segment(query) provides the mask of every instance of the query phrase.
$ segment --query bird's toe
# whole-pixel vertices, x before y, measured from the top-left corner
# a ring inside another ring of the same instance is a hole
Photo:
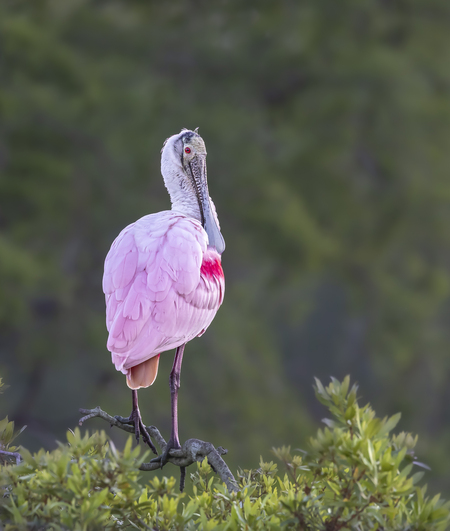
[[[137,443],[139,443],[140,435],[141,435],[143,440],[150,448],[155,455],[158,455],[156,448],[152,442],[149,434],[141,418],[139,410],[133,410],[129,417],[115,416],[115,419],[122,424],[134,426],[134,430]]]
[[[114,417],[117,421],[121,423],[121,424],[132,425],[134,424],[134,420],[131,416],[127,417],[123,417],[118,415],[115,415]]]
[[[170,454],[171,450],[176,450],[181,448],[180,444],[169,440],[162,453],[162,454],[151,460],[150,462],[155,463],[159,463],[161,468],[163,468],[168,461]]]

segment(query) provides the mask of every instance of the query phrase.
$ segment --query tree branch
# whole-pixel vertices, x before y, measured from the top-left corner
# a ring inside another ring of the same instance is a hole
[[[221,447],[215,448],[211,443],[202,441],[197,439],[188,439],[183,445],[181,449],[170,449],[168,461],[182,469],[196,462],[201,462],[206,456],[210,465],[216,473],[225,484],[230,492],[237,492],[239,489],[233,475],[225,462],[221,456],[226,454],[227,450]],[[121,423],[117,417],[112,417],[98,406],[93,409],[80,409],[79,412],[85,415],[78,421],[80,426],[87,420],[97,417],[104,419],[110,424],[130,433],[134,433],[134,427],[128,424]],[[147,426],[146,428],[149,434],[156,442],[163,453],[167,443],[155,426]],[[152,471],[161,468],[160,462],[150,462],[141,464],[140,469],[144,471]]]

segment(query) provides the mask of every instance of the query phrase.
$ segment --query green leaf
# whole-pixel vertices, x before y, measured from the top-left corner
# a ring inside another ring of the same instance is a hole
[[[379,437],[384,436],[386,435],[396,427],[401,418],[401,413],[397,413],[391,417],[384,423],[379,432]]]

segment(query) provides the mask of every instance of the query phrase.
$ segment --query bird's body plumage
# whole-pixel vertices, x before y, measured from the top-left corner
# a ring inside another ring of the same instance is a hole
[[[208,237],[200,222],[175,211],[166,211],[145,216],[124,229],[115,240],[106,258],[103,287],[106,299],[108,339],[107,346],[117,370],[127,374],[131,368],[163,352],[179,346],[202,334],[210,324],[223,300],[224,292],[224,278],[219,255],[213,248],[208,248]]]

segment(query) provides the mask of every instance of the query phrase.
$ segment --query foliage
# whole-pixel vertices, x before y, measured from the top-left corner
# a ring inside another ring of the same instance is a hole
[[[14,431],[14,422],[9,421],[8,417],[6,417],[0,421],[0,450],[11,452],[17,452],[18,448],[12,444],[15,439],[23,432],[26,427],[27,426],[23,426],[19,431]],[[0,394],[2,394],[7,387],[3,382],[2,378],[0,378]],[[8,459],[1,455],[0,455],[0,459]]]
[[[391,435],[400,415],[379,419],[369,405],[359,406],[356,395],[357,387],[349,388],[349,377],[340,382],[334,379],[326,389],[316,380],[316,396],[330,411],[332,418],[326,421],[327,427],[311,438],[309,452],[293,453],[285,447],[273,451],[282,464],[281,470],[272,462],[261,461],[258,469],[241,471],[238,475],[239,492],[229,493],[224,485],[218,482],[206,460],[197,465],[197,471],[191,475],[192,495],[176,493],[176,481],[173,477],[153,478],[144,485],[139,482],[139,465],[148,457],[148,452],[141,454],[138,446],[133,451],[130,436],[123,452],[119,452],[103,432],[82,436],[78,428],[67,434],[67,443],[52,452],[40,451],[33,455],[22,448],[23,462],[19,465],[3,466],[0,479],[4,494],[0,507],[0,517],[6,531],[44,528],[49,529],[89,530],[135,528],[165,531],[191,529],[234,531],[243,530],[295,529],[306,531],[370,530],[389,531],[444,531],[450,523],[450,504],[441,501],[439,495],[432,498],[426,497],[426,487],[416,486],[423,472],[412,472],[415,461],[412,451],[417,439],[406,433]]]

